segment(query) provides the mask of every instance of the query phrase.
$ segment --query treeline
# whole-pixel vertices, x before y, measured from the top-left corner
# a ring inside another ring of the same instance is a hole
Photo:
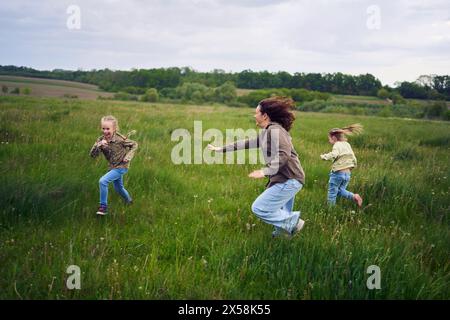
[[[248,89],[263,89],[267,88],[276,89],[304,89],[335,94],[376,96],[381,88],[390,91],[395,89],[405,98],[430,99],[450,99],[450,76],[440,76],[434,75],[422,76],[415,82],[402,82],[398,84],[397,88],[383,87],[380,81],[370,74],[358,75],[357,76],[340,73],[297,73],[291,74],[283,71],[273,73],[266,71],[257,72],[248,70],[236,73],[228,73],[222,70],[214,70],[210,72],[199,72],[186,67],[178,68],[134,69],[130,71],[115,71],[108,69],[85,71],[80,70],[74,71],[57,69],[50,71],[41,71],[26,67],[6,66],[0,66],[0,74],[46,78],[81,82],[98,85],[101,89],[112,92],[126,91],[132,89],[144,92],[149,88],[155,88],[159,90],[166,88],[176,88],[181,86],[185,83],[196,83],[213,88],[221,86],[228,82],[232,82],[237,88]]]
[[[152,88],[145,90],[135,87],[127,87],[114,95],[113,99],[118,100],[132,101],[155,102],[160,101],[167,102],[194,103],[199,104],[216,102],[226,104],[233,106],[240,106],[237,101],[237,95],[235,85],[231,82],[227,82],[215,88],[209,87],[203,84],[187,82],[174,88],[163,88],[159,90]]]

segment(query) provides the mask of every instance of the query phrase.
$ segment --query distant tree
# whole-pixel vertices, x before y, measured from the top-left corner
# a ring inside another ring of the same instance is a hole
[[[160,96],[165,98],[172,99],[177,99],[177,93],[175,88],[164,88],[159,91]]]
[[[384,88],[382,88],[378,90],[377,94],[378,98],[382,99],[386,99],[389,98],[390,93]]]
[[[143,94],[145,93],[145,89],[140,87],[131,86],[128,86],[123,88],[122,87],[121,91],[126,92],[132,94]]]
[[[395,105],[401,104],[405,103],[405,100],[401,94],[397,92],[392,92],[389,97]]]
[[[378,93],[377,92],[381,87],[382,86],[380,81],[376,79],[373,75],[369,74],[363,74],[365,75],[360,75],[356,77],[356,83],[357,93],[360,95],[369,95],[374,96]]]
[[[199,103],[211,101],[214,101],[214,89],[202,84],[198,83],[183,83],[183,85],[176,87],[176,94],[177,98],[186,101],[193,101]]]
[[[414,82],[419,85],[426,88],[431,88],[433,85],[433,76],[431,75],[422,75]]]
[[[405,98],[426,99],[427,99],[428,95],[427,90],[426,88],[416,83],[408,82],[407,83],[406,81],[401,83],[399,87],[397,89],[401,95]]]
[[[157,102],[159,99],[159,95],[157,89],[153,88],[149,88],[143,96],[141,96],[141,101],[148,102]]]
[[[2,85],[2,92],[5,94],[9,93],[8,92],[8,87],[6,85]]]
[[[447,98],[445,99],[450,100],[450,75],[439,76],[435,75],[434,75],[432,80],[433,84],[432,86],[438,93],[442,94]]]
[[[229,82],[227,82],[216,88],[214,92],[215,94],[215,100],[218,102],[226,103],[230,103],[236,100],[237,97],[236,88],[233,83]]]

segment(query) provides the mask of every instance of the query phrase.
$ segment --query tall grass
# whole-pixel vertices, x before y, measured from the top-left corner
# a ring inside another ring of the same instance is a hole
[[[202,120],[204,128],[254,128],[253,110],[219,107],[149,104],[126,102],[65,100],[22,97],[0,97],[0,153],[2,182],[0,186],[0,298],[27,299],[390,299],[446,299],[450,298],[449,281],[449,156],[448,141],[450,127],[448,123],[371,118],[360,116],[300,113],[292,131],[293,140],[306,173],[306,185],[296,198],[295,207],[301,209],[306,224],[300,235],[292,239],[271,239],[271,227],[258,220],[250,211],[251,202],[264,190],[265,181],[246,178],[258,165],[173,165],[170,156],[172,147],[171,132],[178,127],[192,130],[194,120]],[[114,114],[119,120],[123,133],[135,128],[138,133],[132,138],[139,142],[139,149],[125,178],[125,185],[135,200],[133,206],[126,206],[110,187],[110,215],[101,219],[95,216],[98,199],[98,180],[106,171],[105,159],[92,160],[87,154],[99,131],[99,119],[105,114]],[[330,163],[320,161],[319,154],[330,150],[326,135],[328,129],[349,124],[360,121],[365,127],[365,135],[350,139],[360,164],[353,174],[349,189],[360,193],[365,199],[364,209],[359,210],[350,202],[340,201],[335,209],[326,208],[326,190]],[[68,290],[66,268],[73,263],[81,268],[81,290]],[[370,290],[366,287],[367,269],[372,264],[381,268],[381,290]]]

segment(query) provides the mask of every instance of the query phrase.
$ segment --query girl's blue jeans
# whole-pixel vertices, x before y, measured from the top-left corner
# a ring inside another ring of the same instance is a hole
[[[259,195],[252,205],[252,210],[256,216],[265,222],[274,226],[275,228],[275,232],[279,232],[282,229],[289,233],[291,233],[297,224],[300,217],[300,211],[292,211],[293,209],[294,201],[296,193],[300,191],[303,186],[297,179],[290,179],[283,183],[278,183],[265,190],[261,195]]]
[[[109,182],[113,182],[114,187],[117,193],[127,202],[131,202],[131,198],[128,192],[124,187],[123,182],[123,175],[128,172],[128,168],[114,168],[109,171],[103,176],[99,179],[100,195],[100,205],[107,207],[108,189]]]
[[[337,195],[350,200],[353,200],[354,194],[346,190],[351,178],[351,173],[345,172],[330,172],[330,176],[329,183],[327,200],[329,205],[335,205],[336,203]]]

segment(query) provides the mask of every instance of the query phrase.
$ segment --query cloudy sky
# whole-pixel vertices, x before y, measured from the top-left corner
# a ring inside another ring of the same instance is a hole
[[[300,72],[340,72],[352,74],[371,73],[390,86],[396,81],[414,81],[420,74],[450,74],[450,0],[397,0],[393,1],[337,0],[135,0],[122,1],[110,0],[89,1],[85,0],[28,0],[1,0],[0,5],[0,65],[21,65],[43,70],[59,68],[88,70],[105,68],[128,70],[133,68],[178,67],[188,66],[201,71],[220,69],[227,71],[258,70]],[[72,9],[71,4],[79,8],[79,17]]]

